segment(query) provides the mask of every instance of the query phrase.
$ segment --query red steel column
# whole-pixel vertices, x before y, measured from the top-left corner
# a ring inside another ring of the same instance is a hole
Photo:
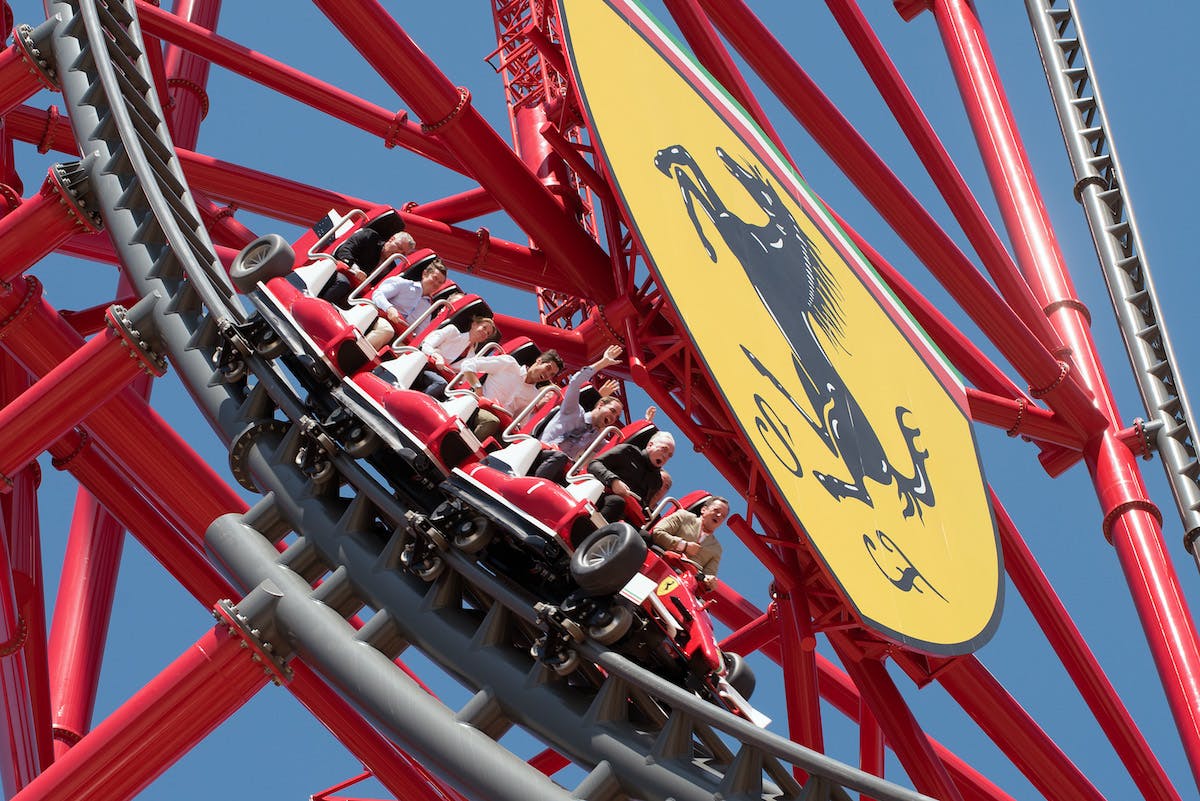
[[[121,306],[112,306],[106,315],[107,329],[92,339],[0,411],[0,492],[12,486],[9,476],[69,431],[84,418],[144,372],[160,377],[166,370],[166,360],[152,351],[157,336],[137,329],[153,323],[152,313],[156,298],[148,297],[128,312]],[[38,425],[30,425],[30,420],[38,420]]]
[[[46,643],[46,620],[41,553],[41,540],[37,493],[41,480],[41,471],[37,463],[31,463],[13,475],[14,483],[12,492],[0,495],[0,507],[7,530],[7,544],[10,556],[13,588],[19,617],[24,620],[28,634],[21,649],[30,691],[30,703],[38,753],[42,767],[51,761],[53,751],[51,736],[49,683]],[[27,374],[7,356],[0,354],[0,395],[5,403],[29,387],[30,380]]]
[[[90,727],[116,583],[124,539],[122,525],[99,504],[94,495],[80,487],[64,559],[48,646],[52,671],[51,683],[55,757],[60,758],[86,734]]]
[[[11,567],[6,537],[0,537],[0,782],[6,797],[10,797],[37,775],[41,767],[30,699],[31,695],[24,661],[21,652],[28,635],[28,623],[19,615],[11,579]]]
[[[164,70],[168,80],[165,88],[169,101],[168,118],[170,122],[172,139],[176,145],[191,150],[195,149],[201,122],[208,112],[208,100],[206,88],[210,62],[174,44],[167,44],[164,56]],[[176,0],[172,12],[178,18],[209,32],[215,31],[220,12],[221,0]]]
[[[228,634],[223,626],[207,633],[160,674],[13,798],[23,801],[125,801],[139,792],[252,697],[268,680],[260,663],[252,661],[240,638]]]
[[[933,3],[934,14],[1020,266],[1054,326],[1071,350],[1075,367],[1111,421],[1107,429],[1085,449],[1085,457],[1104,513],[1103,534],[1115,546],[1194,776],[1200,783],[1200,640],[1162,540],[1159,511],[1149,499],[1133,455],[1116,438],[1118,414],[1090,333],[1087,311],[1078,300],[1059,249],[978,18],[968,0],[938,0]]]

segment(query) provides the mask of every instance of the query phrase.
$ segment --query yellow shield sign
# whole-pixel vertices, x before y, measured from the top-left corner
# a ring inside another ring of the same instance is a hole
[[[964,654],[986,643],[998,621],[1002,595],[1000,549],[960,380],[811,192],[737,104],[636,4],[623,0],[559,0],[573,75],[592,134],[621,202],[657,276],[758,460],[856,614],[867,626],[907,646],[935,654]]]

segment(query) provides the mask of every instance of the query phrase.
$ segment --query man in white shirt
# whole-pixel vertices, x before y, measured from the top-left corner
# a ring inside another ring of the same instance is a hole
[[[406,279],[401,276],[394,276],[383,281],[371,296],[371,300],[380,311],[381,317],[367,334],[367,340],[378,350],[388,343],[400,332],[404,330],[426,310],[432,305],[432,296],[438,292],[447,280],[447,269],[440,259],[435,259],[423,269],[420,282]],[[428,318],[418,325],[414,332],[419,333],[429,326]]]
[[[428,357],[434,368],[423,372],[424,392],[435,397],[443,397],[447,382],[441,371],[456,372],[461,369],[461,359],[475,355],[486,343],[500,341],[500,331],[491,317],[476,315],[465,333],[451,323],[447,323],[427,335],[421,343],[420,349]]]
[[[492,400],[514,415],[536,398],[540,384],[551,380],[563,369],[563,361],[557,352],[553,349],[543,352],[528,368],[520,364],[513,356],[506,354],[491,356],[473,356],[463,359],[461,366],[469,383],[478,386],[477,376],[481,373],[488,375],[481,386],[481,395]],[[494,412],[481,408],[476,413],[472,421],[473,431],[481,443],[501,430],[501,419]]]

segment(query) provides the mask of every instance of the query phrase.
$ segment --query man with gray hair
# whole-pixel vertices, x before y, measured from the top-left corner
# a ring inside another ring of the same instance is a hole
[[[643,508],[655,501],[663,486],[662,469],[675,451],[675,439],[669,432],[659,431],[652,436],[644,449],[629,443],[617,445],[589,463],[587,470],[604,484],[605,492],[597,503],[597,509],[606,521],[613,522],[624,519],[627,500],[635,502]]]

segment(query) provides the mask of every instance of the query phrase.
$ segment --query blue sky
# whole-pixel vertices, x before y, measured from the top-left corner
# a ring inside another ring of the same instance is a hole
[[[1131,199],[1185,380],[1198,374],[1193,307],[1196,294],[1188,188],[1194,167],[1195,83],[1184,55],[1200,13],[1190,6],[1173,10],[1170,20],[1116,0],[1090,0],[1079,9]],[[988,477],[1184,797],[1194,788],[1113,551],[1100,536],[1100,509],[1082,467],[1051,481],[1039,470],[1032,447],[981,426],[976,429]],[[208,83],[212,106],[197,149],[226,160],[379,202],[427,201],[469,188],[467,179],[431,165],[219,69]],[[303,798],[358,772],[357,762],[304,713],[287,692],[270,687],[143,793],[143,798],[190,801],[225,792],[268,798]],[[1024,10],[1012,4],[981,4],[984,23],[1079,296],[1092,309],[1095,335],[1125,421],[1143,415],[1083,221]],[[1000,631],[978,655],[1108,797],[1133,797],[1136,792],[1010,585]],[[104,715],[157,673],[211,625],[211,619],[132,541],[128,542],[97,714]],[[752,3],[781,40],[940,220],[949,216],[824,7],[815,4]],[[227,3],[218,32],[387,108],[405,107],[320,14],[306,5],[265,0],[255,4]],[[992,210],[984,176],[930,15],[903,24],[888,4],[872,4],[870,18],[986,209]],[[496,46],[487,4],[453,1],[447,4],[385,4],[455,83],[471,87],[474,105],[505,135],[508,129],[498,78],[482,58]],[[769,114],[811,186],[957,321],[963,319],[861,198],[778,105],[763,97]],[[1035,792],[935,685],[918,691],[897,671],[893,672],[925,728],[1018,799]],[[52,257],[36,269],[58,308],[82,308],[111,296],[115,275],[106,267]],[[73,487],[46,463],[42,502],[47,580],[53,582],[67,530]],[[224,455],[172,378],[155,385],[154,406],[223,471]],[[1144,473],[1165,516],[1164,537],[1193,607],[1199,582],[1195,566],[1179,546],[1181,531],[1158,462],[1144,462]],[[723,577],[760,606],[767,603],[765,574],[730,535]],[[685,446],[671,467],[678,486],[719,486],[711,469]],[[18,144],[16,162],[30,194],[57,156]],[[855,737],[835,711],[825,714],[831,753],[853,762]],[[497,288],[473,285],[510,313],[535,315],[533,299]],[[454,706],[467,695],[414,654],[412,664]],[[782,703],[778,680],[761,665],[759,706]],[[15,21],[36,23],[44,16],[39,3],[14,2]],[[299,233],[288,225],[238,214],[256,232]],[[522,242],[522,234],[503,218],[488,218],[484,223],[497,235]],[[62,100],[44,93],[31,102],[42,107]]]

